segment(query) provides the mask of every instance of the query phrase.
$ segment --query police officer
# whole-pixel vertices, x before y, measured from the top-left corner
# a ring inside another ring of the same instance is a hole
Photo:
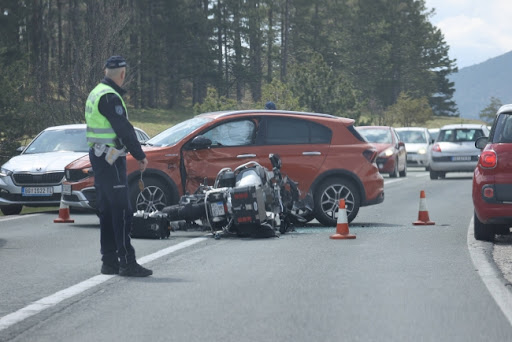
[[[152,271],[143,267],[136,262],[135,251],[131,243],[130,233],[133,214],[129,198],[129,190],[127,181],[126,158],[127,151],[138,161],[140,172],[145,170],[148,162],[137,138],[133,127],[128,120],[127,109],[122,97],[125,92],[122,88],[126,75],[127,60],[120,56],[112,56],[106,62],[104,68],[105,77],[91,92],[86,102],[85,117],[87,125],[87,141],[90,147],[89,155],[93,170],[95,179],[94,183],[96,191],[97,212],[100,222],[100,242],[102,258],[101,273],[133,277],[145,277],[151,275]]]

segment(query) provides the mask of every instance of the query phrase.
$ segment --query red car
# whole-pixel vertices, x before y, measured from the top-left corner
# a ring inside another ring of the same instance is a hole
[[[278,153],[282,161],[282,172],[298,183],[303,201],[310,199],[313,212],[306,214],[308,220],[315,218],[325,225],[335,226],[337,222],[337,211],[340,198],[345,198],[349,222],[354,219],[360,207],[379,203],[384,200],[383,179],[375,165],[376,149],[362,138],[353,126],[354,120],[330,115],[270,110],[248,110],[208,113],[202,114],[173,126],[149,140],[143,148],[149,162],[148,168],[143,175],[145,189],[140,193],[137,183],[140,176],[136,162],[131,156],[127,157],[128,178],[134,210],[154,211],[177,202],[182,194],[195,192],[206,177],[208,184],[212,185],[218,172],[225,167],[234,168],[249,161],[255,161],[270,169],[269,153]],[[63,202],[72,207],[95,208],[95,196],[93,178],[88,172],[91,167],[87,156],[68,165],[65,170],[66,180],[63,185]]]
[[[388,173],[390,177],[405,177],[407,173],[407,154],[404,142],[401,141],[399,136],[393,127],[387,126],[361,126],[356,128],[365,138],[377,148],[377,153],[378,153],[376,162],[379,169],[380,173]]]
[[[493,241],[496,234],[509,234],[512,223],[512,104],[500,107],[491,130],[489,137],[480,137],[475,142],[475,146],[482,150],[474,173],[472,195],[474,206],[474,235],[477,240]]]

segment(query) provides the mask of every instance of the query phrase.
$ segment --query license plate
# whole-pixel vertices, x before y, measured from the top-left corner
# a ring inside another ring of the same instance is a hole
[[[471,156],[453,156],[452,159],[452,161],[471,161]]]
[[[212,216],[222,216],[225,214],[223,202],[214,202],[212,203],[211,204],[211,208]]]
[[[22,190],[22,196],[51,196],[53,193],[53,187],[23,187]]]
[[[72,191],[72,188],[70,184],[63,184],[62,187],[62,194],[67,195],[71,195]]]

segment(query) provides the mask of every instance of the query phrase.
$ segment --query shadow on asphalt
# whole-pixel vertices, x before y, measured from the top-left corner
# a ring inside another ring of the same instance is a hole
[[[512,245],[512,235],[510,234],[508,235],[496,235],[494,243],[496,245],[501,245],[505,246]]]

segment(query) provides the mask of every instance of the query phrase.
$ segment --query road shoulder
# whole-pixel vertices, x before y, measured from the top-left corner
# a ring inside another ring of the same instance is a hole
[[[507,270],[502,271],[493,257],[494,244],[490,242],[479,241],[474,238],[473,227],[473,218],[468,228],[467,241],[468,249],[475,267],[483,282],[511,325],[512,325],[512,294],[511,283],[509,279],[505,278],[505,274],[511,275],[512,269],[509,262]],[[510,250],[509,259],[512,258],[512,247]],[[503,268],[504,263],[500,262]],[[500,259],[504,257],[501,255]]]

